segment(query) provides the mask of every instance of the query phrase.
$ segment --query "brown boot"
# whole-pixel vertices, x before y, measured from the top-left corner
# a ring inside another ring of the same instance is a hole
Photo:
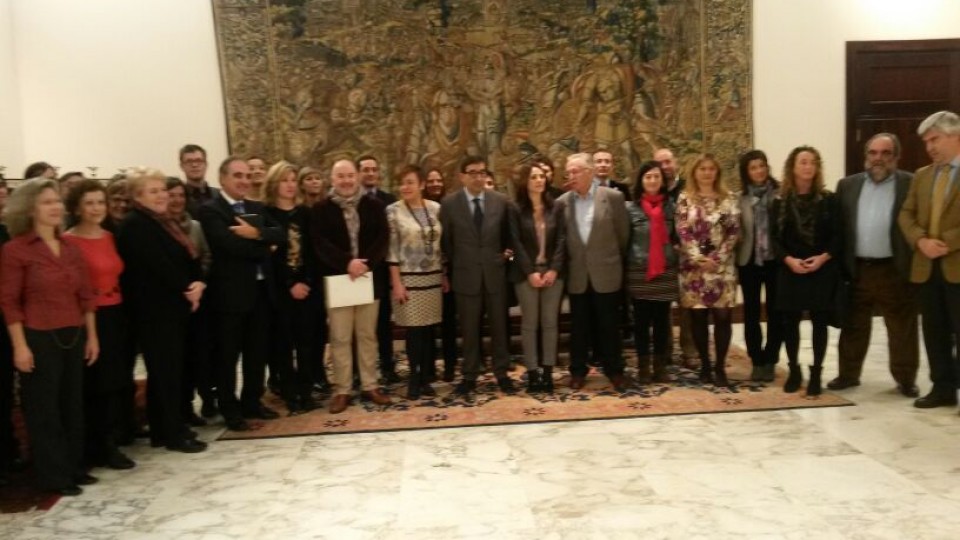
[[[651,381],[651,357],[648,355],[638,355],[637,372],[637,383],[643,385],[649,384]]]
[[[350,396],[347,394],[337,394],[331,398],[329,406],[329,412],[332,414],[337,414],[341,413],[346,410],[349,404],[350,400]]]
[[[361,397],[368,400],[373,402],[374,404],[383,406],[392,404],[392,400],[385,394],[378,389],[373,389],[375,390],[361,392]]]
[[[675,377],[666,371],[668,356],[661,354],[655,354],[653,357],[653,381],[659,383],[669,383],[675,381]]]

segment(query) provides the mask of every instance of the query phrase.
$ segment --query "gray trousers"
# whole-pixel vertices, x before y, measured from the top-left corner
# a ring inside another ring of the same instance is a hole
[[[473,295],[457,293],[455,298],[463,343],[463,379],[467,381],[475,381],[479,375],[483,351],[481,335],[484,311],[486,311],[488,324],[491,336],[494,375],[499,378],[507,376],[507,370],[509,366],[509,357],[507,329],[507,298],[506,290],[496,291],[485,290],[483,294]]]
[[[526,281],[514,284],[522,315],[521,333],[524,355],[524,363],[528,371],[538,368],[538,345],[537,341],[538,329],[541,333],[542,353],[542,366],[556,366],[559,333],[558,328],[559,312],[564,290],[563,281],[558,279],[553,286],[546,288],[534,288]]]

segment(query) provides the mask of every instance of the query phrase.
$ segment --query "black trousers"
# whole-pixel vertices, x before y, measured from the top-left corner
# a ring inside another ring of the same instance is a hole
[[[457,342],[458,334],[455,292],[450,291],[442,294],[442,320],[440,324],[432,327],[432,334],[436,333],[435,329],[439,329],[441,344],[440,350],[444,364],[444,370],[451,373],[455,371],[459,355]],[[431,379],[435,378],[436,374],[435,364],[431,361],[426,376]],[[438,351],[435,340],[431,340],[431,358],[436,358]]]
[[[429,383],[432,375],[430,367],[434,365],[433,346],[433,326],[423,326],[406,328],[405,343],[410,372],[409,387],[413,389]]]
[[[97,330],[100,348],[100,353],[96,362],[85,368],[84,379],[84,400],[86,435],[85,440],[85,462],[92,465],[102,462],[116,446],[116,436],[120,429],[121,410],[124,406],[128,372],[128,364],[126,354],[128,328],[127,314],[123,305],[99,307],[96,313]]]
[[[953,397],[960,386],[960,363],[958,363],[957,348],[960,341],[960,284],[948,283],[944,279],[940,260],[935,260],[930,278],[920,286],[920,304],[923,338],[930,366],[930,377],[933,384],[933,393]]]
[[[0,475],[8,471],[14,459],[20,457],[19,442],[16,438],[12,418],[12,413],[14,401],[14,383],[15,371],[12,358],[12,347],[8,333],[5,328],[0,333]]]
[[[634,298],[632,302],[636,352],[640,356],[646,356],[651,354],[651,342],[653,346],[652,354],[659,355],[664,355],[668,354],[672,341],[671,323],[670,318],[671,301],[659,301]]]
[[[228,422],[242,418],[243,412],[255,412],[259,410],[264,389],[264,375],[266,358],[269,354],[269,327],[272,308],[269,301],[265,282],[258,285],[257,300],[253,309],[245,312],[221,312],[217,314],[219,358],[218,365],[218,394],[221,413]],[[236,367],[242,353],[243,386],[239,401],[236,394]]]
[[[314,383],[324,385],[328,384],[328,380],[325,363],[325,357],[326,349],[329,338],[329,331],[327,319],[327,313],[322,286],[318,286],[311,293],[309,300],[311,302],[313,310],[312,319],[314,323],[313,338],[313,350],[312,354],[313,361],[311,371]]]
[[[296,300],[288,295],[280,300],[272,321],[271,358],[273,358],[279,371],[283,399],[289,403],[310,398],[315,378],[313,372],[315,355],[314,348],[314,332],[317,324],[315,318],[316,312],[312,299]]]
[[[384,301],[380,301],[377,324],[377,334],[380,364],[381,375],[387,372],[395,371],[393,334],[392,315],[392,303],[387,295]]]
[[[744,337],[747,347],[748,354],[754,366],[777,364],[783,342],[783,325],[782,314],[774,308],[774,301],[777,297],[777,276],[779,269],[779,262],[768,261],[762,266],[751,264],[738,267],[738,276],[743,295]],[[767,327],[767,339],[764,345],[761,324],[762,312],[761,289],[764,289],[766,301]]]
[[[206,303],[201,302],[200,308],[190,315],[187,330],[187,336],[184,354],[184,361],[181,406],[181,414],[185,420],[188,416],[195,413],[193,406],[194,395],[199,395],[204,402],[215,399],[216,377],[216,341],[213,329],[213,313]]]
[[[164,445],[174,445],[184,441],[187,431],[182,414],[182,394],[184,355],[190,314],[184,313],[182,316],[162,319],[142,318],[137,321],[137,331],[141,348],[147,369],[147,411],[151,440]]]
[[[571,358],[570,371],[573,376],[585,377],[589,370],[587,363],[592,350],[594,360],[600,362],[606,375],[610,377],[623,374],[622,342],[619,330],[621,315],[620,309],[622,292],[598,293],[588,284],[587,290],[580,294],[569,294],[572,325],[570,340],[570,354]]]
[[[50,331],[24,330],[27,344],[33,354],[35,367],[31,373],[20,373],[22,411],[25,417],[35,469],[39,486],[44,489],[61,489],[75,484],[74,477],[82,472],[81,465],[84,432],[83,417],[83,385],[85,334],[80,327],[71,327]]]

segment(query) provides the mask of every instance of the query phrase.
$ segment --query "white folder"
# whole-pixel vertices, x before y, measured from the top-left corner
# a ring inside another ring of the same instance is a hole
[[[348,274],[329,276],[324,277],[326,302],[327,308],[336,308],[370,304],[374,303],[374,288],[372,274],[368,272],[353,280]]]

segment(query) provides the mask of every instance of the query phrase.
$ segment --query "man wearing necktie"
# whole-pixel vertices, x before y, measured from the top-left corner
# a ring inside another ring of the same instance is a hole
[[[940,111],[926,118],[916,131],[922,138],[933,163],[918,170],[900,213],[898,222],[908,242],[915,248],[910,273],[911,282],[920,284],[920,305],[924,343],[930,365],[930,375],[933,385],[929,394],[916,400],[915,407],[928,408],[956,405],[960,368],[957,357],[956,348],[960,334],[960,201],[958,197],[960,162],[960,116],[950,111]]]
[[[467,395],[475,390],[480,368],[482,353],[481,337],[484,310],[487,314],[493,351],[493,369],[500,388],[504,393],[513,394],[514,387],[508,375],[509,359],[507,337],[507,285],[504,253],[510,246],[508,212],[512,211],[506,197],[495,190],[484,189],[488,172],[485,159],[477,157],[467,157],[460,164],[460,179],[465,189],[450,193],[441,203],[440,218],[442,225],[441,245],[448,263],[452,268],[452,288],[456,296],[456,302],[463,343],[463,378],[454,391],[459,395]]]
[[[214,333],[218,338],[217,384],[220,409],[229,430],[244,431],[251,428],[244,419],[273,419],[279,415],[262,404],[265,365],[269,350],[268,323],[272,304],[276,299],[269,256],[275,247],[286,242],[286,233],[272,222],[264,212],[262,203],[245,198],[251,187],[249,166],[241,157],[229,157],[220,166],[220,195],[200,206],[199,218],[212,253],[212,263],[209,275],[209,297],[212,303]],[[242,354],[243,387],[239,401],[236,395],[236,364]],[[249,218],[253,214],[260,216],[256,222]]]

